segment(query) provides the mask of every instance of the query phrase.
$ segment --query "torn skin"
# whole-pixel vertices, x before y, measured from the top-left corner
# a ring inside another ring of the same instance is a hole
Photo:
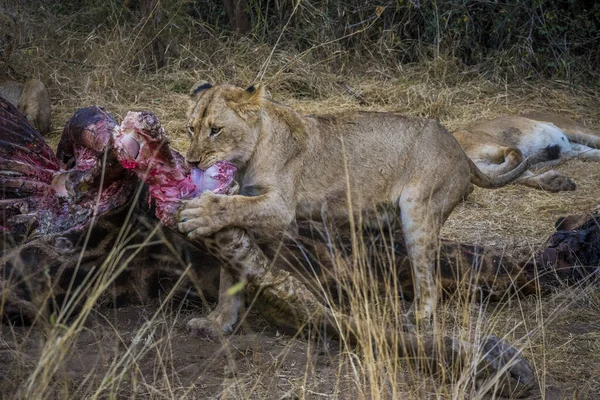
[[[0,184],[3,189],[0,195],[0,231],[11,234],[18,240],[49,234],[84,229],[94,214],[104,214],[127,203],[134,192],[138,179],[123,169],[112,154],[112,131],[117,125],[112,116],[100,107],[90,107],[78,110],[65,126],[56,156],[41,136],[16,109],[0,98]],[[98,195],[103,168],[104,178],[102,192]],[[107,157],[104,165],[104,153]]]
[[[207,171],[189,168],[181,155],[169,148],[165,132],[155,115],[149,112],[130,112],[119,127],[111,115],[101,107],[93,106],[77,110],[65,125],[56,156],[41,136],[13,106],[0,98],[0,184],[3,189],[0,195],[0,232],[10,233],[18,240],[42,235],[83,229],[91,220],[92,216],[105,214],[126,204],[132,199],[140,176],[148,185],[151,199],[155,200],[157,217],[167,226],[175,226],[175,216],[182,200],[192,198],[206,190],[223,194],[232,184],[235,167],[228,163],[218,163]]]
[[[14,106],[0,97],[0,185],[2,189],[0,193],[0,232],[16,233],[19,237],[38,225],[36,215],[38,206],[47,200],[52,191],[51,183],[54,175],[60,168],[60,163],[52,151],[41,136],[17,110]]]
[[[125,169],[120,166],[112,150],[114,131],[118,126],[112,115],[103,108],[96,106],[78,109],[65,125],[57,151],[57,155],[61,161],[62,167],[67,173],[65,185],[70,196],[76,198],[83,195],[90,188],[98,187],[104,170],[104,177],[105,187],[116,181],[124,178]]]
[[[141,179],[149,185],[150,198],[155,200],[156,210],[156,215],[164,225],[171,227],[176,227],[176,214],[180,207],[182,200],[193,198],[205,191],[211,191],[218,194],[227,192],[233,182],[233,178],[236,168],[233,164],[225,161],[218,162],[205,171],[189,167],[181,154],[170,148],[168,138],[157,117],[152,112],[145,111],[141,112],[129,112],[118,129],[114,130],[114,148],[118,159],[123,167],[134,172]]]
[[[46,220],[48,225],[43,232],[50,230],[53,223],[58,230],[81,229],[87,225],[94,214],[101,215],[121,207],[130,201],[137,185],[136,177],[124,169],[117,161],[113,151],[113,134],[118,125],[110,113],[97,105],[77,110],[65,125],[57,151],[63,170],[54,176],[53,185],[55,196],[59,198],[59,210],[40,218],[40,228]]]

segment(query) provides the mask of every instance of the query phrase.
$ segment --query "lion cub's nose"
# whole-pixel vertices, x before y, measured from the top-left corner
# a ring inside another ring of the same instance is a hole
[[[189,168],[198,168],[198,166],[199,162],[197,161],[190,161],[186,160],[186,163]]]

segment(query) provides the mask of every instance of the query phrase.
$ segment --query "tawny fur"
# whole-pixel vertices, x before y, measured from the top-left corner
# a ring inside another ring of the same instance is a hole
[[[211,86],[204,82],[192,91],[192,102],[188,112],[191,142],[186,155],[187,161],[205,169],[221,159],[235,163],[242,172],[240,195],[229,196],[207,193],[186,203],[180,215],[180,230],[193,239],[200,239],[223,229],[235,227],[249,229],[256,237],[279,235],[296,219],[313,219],[323,217],[333,223],[362,220],[365,225],[377,225],[389,215],[400,215],[405,240],[415,277],[415,302],[410,319],[428,320],[436,307],[437,295],[432,274],[441,226],[455,206],[472,191],[472,184],[492,188],[509,183],[527,169],[529,163],[525,162],[502,177],[490,178],[481,172],[465,154],[456,140],[436,121],[387,113],[351,112],[330,115],[304,116],[287,107],[266,99],[262,88],[245,90],[231,85]]]
[[[520,165],[524,158],[545,149],[554,153],[554,161],[545,163],[541,166],[547,166],[572,158],[577,158],[593,161],[600,161],[600,132],[590,129],[579,123],[566,117],[550,113],[533,112],[519,116],[504,116],[490,121],[480,122],[452,133],[467,154],[481,170],[491,175],[507,173]],[[550,170],[539,175],[527,170],[516,182],[528,186],[553,192],[575,190],[577,184],[570,178]]]
[[[49,95],[46,87],[43,82],[37,79],[32,79],[23,84],[10,80],[0,81],[0,95],[16,107],[27,118],[31,125],[44,135],[51,131],[51,105]]]

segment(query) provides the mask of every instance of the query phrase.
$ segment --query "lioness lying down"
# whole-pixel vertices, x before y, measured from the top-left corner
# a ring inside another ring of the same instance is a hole
[[[533,112],[518,116],[505,116],[489,121],[481,122],[455,132],[453,134],[467,154],[483,172],[492,175],[504,174],[521,165],[524,158],[545,149],[549,152],[549,158],[556,159],[543,166],[572,158],[587,160],[600,161],[600,132],[588,128],[566,117],[549,113]],[[572,179],[550,170],[538,175],[530,171],[523,173],[515,182],[528,186],[553,192],[575,190],[576,186]]]
[[[415,299],[409,315],[410,322],[428,322],[435,308],[438,296],[432,274],[441,226],[455,206],[473,190],[473,184],[487,188],[499,187],[511,182],[529,168],[527,159],[506,174],[491,178],[481,172],[465,154],[456,140],[437,121],[375,112],[350,112],[330,115],[304,116],[287,107],[266,98],[262,88],[245,90],[231,85],[212,86],[204,81],[192,91],[191,106],[188,112],[190,143],[186,156],[187,163],[206,169],[222,159],[235,164],[241,172],[237,179],[241,186],[239,195],[230,196],[208,193],[186,202],[180,216],[179,230],[194,239],[200,239],[226,228],[245,228],[260,240],[276,238],[289,228],[295,219],[324,219],[329,223],[346,223],[350,220],[373,226],[393,220],[399,213],[406,245],[415,276]],[[235,254],[229,254],[234,261],[240,258]]]
[[[31,79],[24,84],[10,80],[0,81],[0,96],[3,97],[16,107],[27,119],[31,125],[43,135],[48,134],[51,130],[51,104],[47,89],[43,82],[37,79]]]

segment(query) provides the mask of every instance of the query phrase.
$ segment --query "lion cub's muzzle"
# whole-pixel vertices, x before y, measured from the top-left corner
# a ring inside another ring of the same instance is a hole
[[[199,158],[194,167],[200,169],[205,170],[211,167],[215,164],[220,161],[225,161],[218,157],[216,153],[209,153]],[[192,158],[186,157],[186,162],[190,165],[196,161]]]

